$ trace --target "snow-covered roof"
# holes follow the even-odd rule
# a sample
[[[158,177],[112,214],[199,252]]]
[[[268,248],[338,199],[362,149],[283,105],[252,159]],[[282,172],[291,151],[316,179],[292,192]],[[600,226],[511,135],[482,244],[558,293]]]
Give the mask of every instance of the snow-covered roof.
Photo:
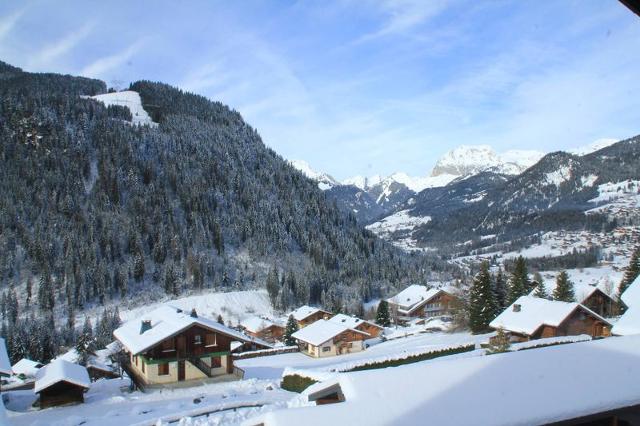
[[[573,283],[575,298],[579,303],[583,303],[587,299],[592,296],[595,292],[599,290],[603,294],[611,299],[613,299],[607,292],[600,284],[594,285],[586,283]],[[545,288],[548,293],[552,294],[555,288],[556,283],[554,282],[550,284],[545,282]],[[536,289],[531,291],[530,295],[534,296]]]
[[[559,326],[566,318],[578,308],[582,308],[600,320],[609,325],[609,322],[584,306],[574,302],[570,303],[566,302],[545,299],[532,296],[522,296],[507,308],[490,323],[490,327],[495,329],[502,328],[509,331],[530,335],[534,333],[543,324],[555,327]],[[520,305],[519,311],[514,309],[514,305]]]
[[[376,324],[353,316],[349,316],[344,314],[337,314],[332,317],[328,319],[328,321],[343,325],[349,328],[353,328],[354,329],[364,323],[368,324],[375,327],[382,328]]]
[[[290,313],[290,315],[294,315],[293,316],[296,321],[301,321],[314,314],[318,312],[327,312],[319,308],[313,307],[311,307],[306,305],[301,307],[300,307]]]
[[[439,293],[447,290],[440,288],[428,288],[422,285],[413,284],[388,300],[389,302],[399,306],[399,310],[408,313],[414,310],[422,304],[427,302]]]
[[[42,364],[38,362],[26,358],[25,357],[12,366],[13,373],[17,375],[22,374],[27,377],[35,377],[36,374],[42,366]]]
[[[0,338],[0,374],[8,375],[12,375],[12,370],[7,350],[6,345],[4,338]]]
[[[284,409],[267,413],[252,419],[244,424],[272,426],[303,424],[307,426],[334,424],[338,418],[342,424],[358,424],[413,425],[427,418],[430,425],[477,425],[498,426],[520,424],[546,424],[640,404],[640,390],[637,385],[637,378],[640,374],[640,336],[626,336],[488,356],[460,358],[433,362],[421,362],[394,368],[337,374],[337,379],[327,380],[326,386],[340,385],[346,402]],[[304,394],[321,391],[324,383],[311,386]]]
[[[255,316],[245,319],[239,324],[249,332],[257,333],[267,328],[275,325],[282,326],[273,322],[260,317]]]
[[[138,354],[158,344],[164,340],[194,325],[198,325],[203,327],[232,337],[243,342],[253,342],[257,340],[210,319],[200,316],[192,317],[189,312],[185,312],[169,305],[164,305],[146,314],[142,318],[130,320],[114,331],[114,335],[133,355]],[[151,328],[142,332],[142,320],[150,321]],[[267,346],[271,345],[263,343]]]
[[[627,309],[614,325],[612,329],[612,333],[619,335],[640,334],[640,276],[634,280],[620,297],[621,299],[627,307]]]
[[[292,337],[310,344],[314,346],[318,346],[338,335],[348,330],[368,336],[370,334],[359,331],[338,323],[322,319],[311,324],[292,334]]]
[[[80,365],[69,362],[62,359],[58,359],[43,367],[37,372],[35,381],[34,392],[37,393],[55,384],[63,381],[77,385],[88,389],[90,386],[90,379],[86,368]]]

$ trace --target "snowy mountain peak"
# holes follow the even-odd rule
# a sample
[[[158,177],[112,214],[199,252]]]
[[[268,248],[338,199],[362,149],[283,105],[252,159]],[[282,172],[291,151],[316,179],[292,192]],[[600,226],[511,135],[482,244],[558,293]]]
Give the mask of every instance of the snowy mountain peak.
[[[327,173],[316,172],[306,161],[302,160],[288,160],[289,164],[309,178],[317,182],[320,189],[325,190],[329,189],[335,186],[340,185],[340,183]]]
[[[581,156],[586,155],[599,150],[607,147],[619,141],[618,139],[608,138],[602,138],[604,139],[599,139],[588,145],[571,149],[567,151],[572,154]]]
[[[370,177],[366,177],[358,175],[344,180],[340,183],[343,185],[352,185],[362,190],[367,190],[372,187],[381,183],[382,179],[380,175],[374,175]]]
[[[473,175],[486,170],[491,170],[500,173],[513,175],[520,173],[540,160],[544,155],[542,152],[530,150],[510,150],[498,155],[489,145],[462,145],[449,151],[439,159],[432,171],[431,176],[436,177],[443,175],[451,175],[464,176]]]

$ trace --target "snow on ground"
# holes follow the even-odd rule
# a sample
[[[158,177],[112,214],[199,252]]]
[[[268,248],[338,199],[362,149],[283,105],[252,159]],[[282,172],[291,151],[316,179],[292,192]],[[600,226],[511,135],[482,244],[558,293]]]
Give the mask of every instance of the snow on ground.
[[[379,221],[366,226],[367,229],[373,232],[380,237],[384,239],[389,239],[395,232],[412,231],[417,227],[431,221],[431,216],[410,216],[409,210],[402,210]]]
[[[128,90],[126,91],[103,94],[90,97],[105,104],[105,106],[116,105],[127,107],[130,111],[132,115],[132,123],[138,125],[148,125],[155,128],[158,124],[152,121],[146,110],[144,110],[140,96],[137,92]]]
[[[632,211],[637,212],[638,207],[640,207],[640,181],[636,180],[627,180],[621,182],[600,184],[598,187],[598,196],[588,201],[598,206],[592,209],[587,211],[587,214],[592,213],[607,213],[614,215],[627,214]]]
[[[75,405],[38,410],[30,407],[36,398],[32,390],[14,391],[4,394],[7,400],[6,405],[10,420],[14,426],[68,426],[84,425],[91,426],[106,425],[154,425],[160,418],[177,420],[182,417],[233,407],[270,404],[282,405],[296,395],[279,389],[278,381],[254,379],[173,389],[154,390],[147,393],[127,391],[129,379],[113,379],[94,382],[85,397],[85,403]],[[226,412],[211,416],[211,420],[227,417],[229,413]],[[260,412],[254,408],[253,412]]]
[[[292,353],[273,356],[247,359],[237,361],[236,365],[245,371],[245,378],[276,379],[281,376],[285,368],[317,370],[327,371],[349,363],[360,363],[369,360],[382,360],[404,353],[414,353],[418,351],[436,350],[448,347],[474,343],[486,343],[492,334],[475,335],[466,332],[462,333],[423,333],[379,343],[371,346],[363,351],[339,356],[323,358],[313,358],[301,353]]]
[[[121,311],[120,315],[123,322],[134,318],[140,318],[146,313],[154,310],[164,303],[180,308],[189,313],[194,307],[199,315],[215,319],[219,313],[227,325],[237,325],[241,320],[255,316],[274,317],[274,313],[269,301],[267,291],[257,290],[203,293],[147,305],[125,311]]]

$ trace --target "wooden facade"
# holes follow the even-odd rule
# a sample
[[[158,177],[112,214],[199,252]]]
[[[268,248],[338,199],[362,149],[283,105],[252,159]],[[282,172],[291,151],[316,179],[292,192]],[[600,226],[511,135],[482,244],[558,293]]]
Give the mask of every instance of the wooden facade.
[[[607,318],[612,317],[618,314],[618,305],[616,301],[599,289],[596,289],[591,295],[580,303],[585,306],[599,315]]]
[[[358,325],[354,328],[356,329],[363,332],[367,333],[370,337],[367,338],[373,338],[378,337],[383,330],[383,328],[367,321],[363,321]]]
[[[404,310],[390,300],[388,302],[390,307],[390,311],[396,322],[400,324],[405,324],[415,319],[422,318],[428,318],[451,314],[453,304],[456,297],[442,289],[433,296],[433,297],[419,302],[408,310]]]
[[[302,319],[297,321],[298,323],[299,328],[302,328],[315,322],[322,319],[328,319],[331,315],[328,311],[319,310],[318,311]]]
[[[314,345],[310,343],[299,340],[300,351],[312,357],[324,357],[333,356],[357,352],[364,350],[364,340],[368,338],[365,334],[352,330],[346,330],[338,334],[331,339],[318,345]]]
[[[84,394],[87,389],[81,386],[64,381],[62,381],[52,385],[47,388],[42,390],[38,393],[40,398],[39,400],[40,408],[44,408],[75,403],[80,403],[84,402]]]
[[[285,327],[275,324],[273,324],[257,332],[251,331],[245,329],[245,333],[253,337],[264,340],[271,343],[282,340],[285,331]]]

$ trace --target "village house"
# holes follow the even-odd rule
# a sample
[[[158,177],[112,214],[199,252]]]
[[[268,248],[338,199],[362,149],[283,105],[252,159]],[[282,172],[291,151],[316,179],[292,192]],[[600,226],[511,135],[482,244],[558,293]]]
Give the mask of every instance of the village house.
[[[313,357],[325,357],[361,351],[365,349],[364,340],[371,337],[368,333],[353,329],[341,324],[327,320],[321,319],[304,328],[303,328],[292,334],[292,336],[298,343],[301,352]]]
[[[287,317],[292,315],[297,322],[299,328],[302,328],[317,321],[321,319],[328,319],[331,315],[331,313],[322,309],[305,305],[291,312]]]
[[[392,318],[397,324],[405,324],[417,318],[428,318],[445,315],[449,314],[454,297],[450,292],[443,288],[427,288],[426,286],[414,284],[408,287],[393,297],[387,300]]]
[[[38,370],[34,387],[34,392],[39,395],[39,400],[40,408],[45,408],[72,403],[80,403],[84,402],[84,393],[90,388],[90,379],[87,371],[85,367],[61,359],[57,359]]]
[[[336,314],[335,316],[331,317],[328,321],[343,325],[347,327],[352,329],[361,331],[369,334],[370,338],[378,337],[381,333],[384,328],[372,322],[368,321],[355,317],[350,316],[343,314]]]
[[[532,296],[521,296],[490,323],[490,327],[497,329],[502,329],[510,335],[513,342],[527,341],[542,338],[587,334],[593,337],[601,337],[610,335],[611,323],[596,313],[580,304],[545,299]]]
[[[599,286],[594,284],[588,284],[574,283],[574,291],[576,302],[581,304],[601,316],[607,318],[617,315],[619,307],[618,303],[615,298],[611,296]],[[555,287],[555,283],[550,286],[551,288],[547,287],[550,293],[552,293]],[[535,293],[535,289],[529,294],[534,295]]]
[[[39,369],[43,367],[43,364],[26,358],[25,357],[12,366],[13,373],[17,376],[26,379],[35,378],[36,375]]]
[[[160,385],[192,380],[231,380],[243,378],[242,371],[234,366],[231,351],[238,347],[257,349],[271,348],[266,343],[245,335],[210,319],[199,316],[194,309],[189,313],[171,306],[165,305],[147,314],[143,318],[129,321],[114,331],[115,338],[121,343],[129,358],[129,363],[122,367],[139,386]]]
[[[276,323],[266,319],[255,316],[241,321],[240,325],[246,334],[266,341],[272,343],[282,340],[286,328],[281,324]]]

